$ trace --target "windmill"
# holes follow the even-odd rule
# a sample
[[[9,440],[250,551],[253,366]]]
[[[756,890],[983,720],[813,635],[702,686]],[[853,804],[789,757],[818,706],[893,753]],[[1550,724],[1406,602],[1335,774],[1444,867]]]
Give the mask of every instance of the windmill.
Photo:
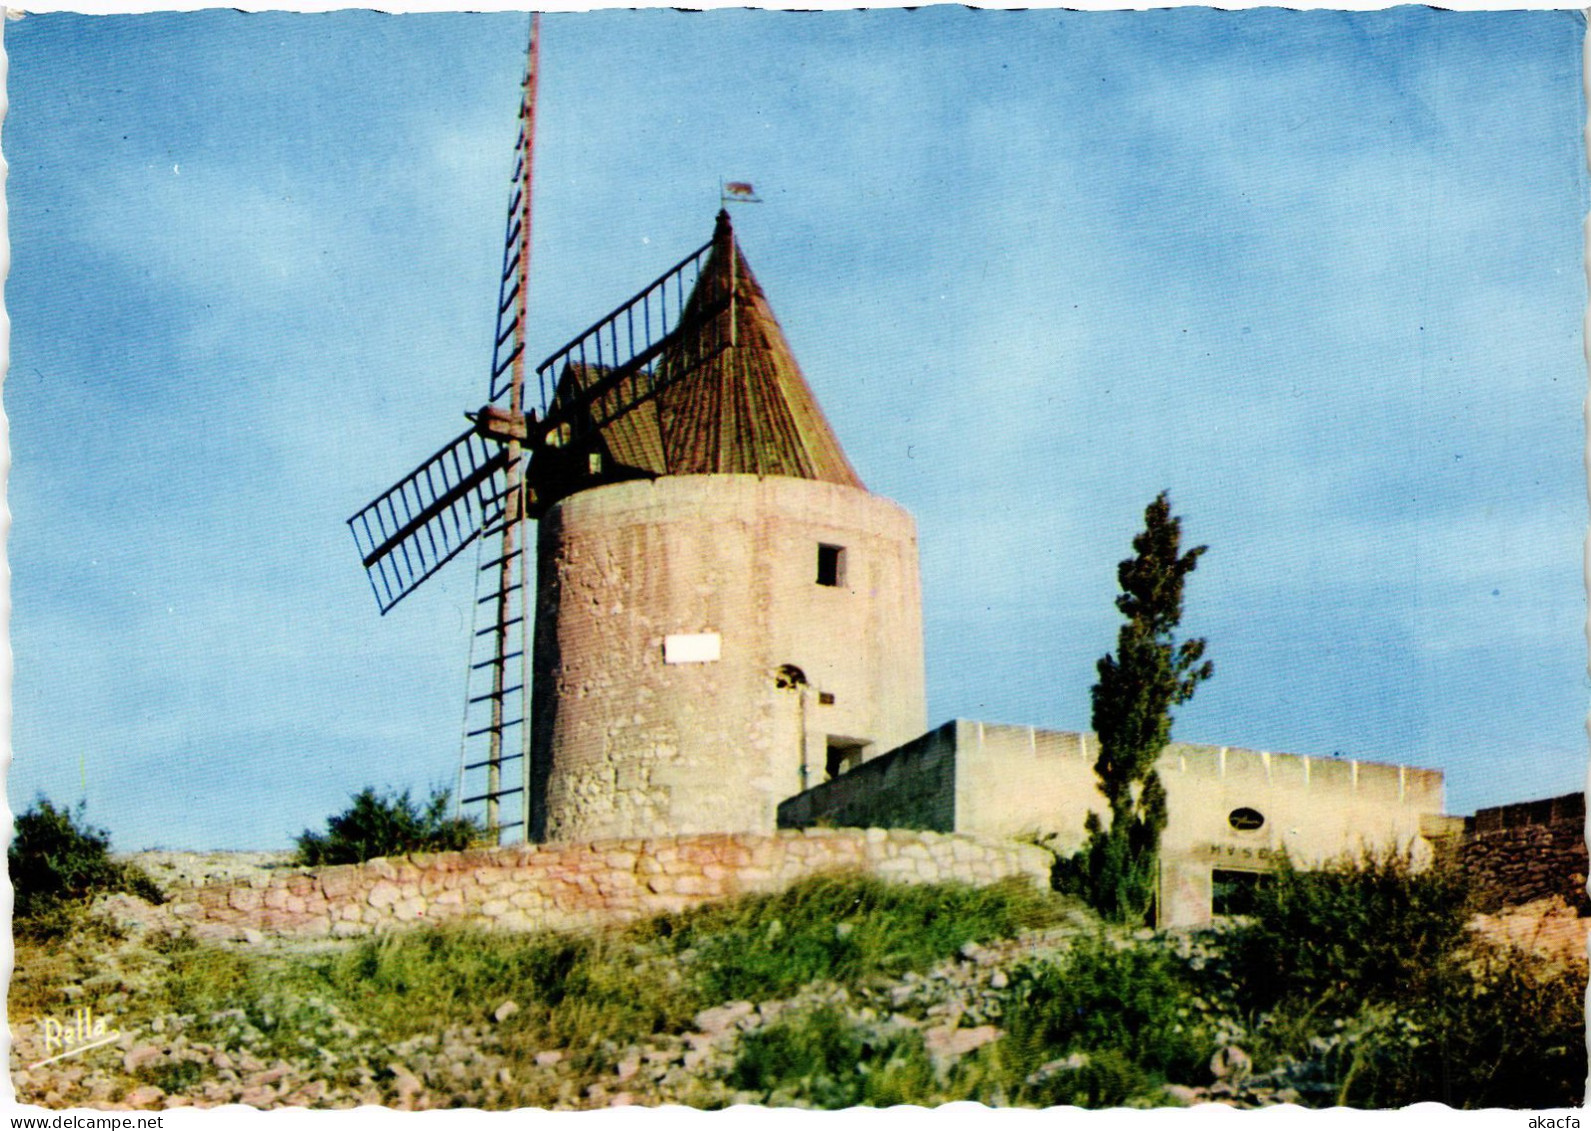
[[[459,797],[465,805],[483,804],[485,828],[494,840],[517,825],[526,841],[532,838],[529,710],[533,566],[528,564],[528,524],[573,490],[662,472],[669,460],[631,419],[635,411],[736,342],[736,297],[756,282],[733,277],[738,256],[724,211],[714,237],[536,366],[540,410],[527,410],[525,360],[540,16],[532,17],[497,307],[497,329],[486,404],[467,415],[471,426],[347,520],[383,616],[473,542],[480,550]],[[715,246],[729,256],[730,284],[698,287]],[[504,821],[502,801],[517,797],[518,817]],[[503,771],[518,761],[520,784],[510,785]],[[476,646],[484,644],[485,659],[475,660]]]

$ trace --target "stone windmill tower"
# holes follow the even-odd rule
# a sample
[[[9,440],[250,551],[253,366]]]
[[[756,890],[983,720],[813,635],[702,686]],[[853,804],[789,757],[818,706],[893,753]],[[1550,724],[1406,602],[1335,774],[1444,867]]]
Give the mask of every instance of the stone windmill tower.
[[[777,802],[918,735],[925,728],[923,658],[915,524],[903,509],[865,491],[827,424],[721,211],[712,239],[537,367],[533,386],[525,363],[539,20],[533,17],[521,103],[488,399],[461,434],[347,520],[384,615],[471,544],[482,550],[474,638],[487,644],[486,659],[470,657],[460,803],[479,804],[492,839],[517,826],[528,841],[775,829]],[[538,522],[535,586],[529,578],[530,522]],[[539,411],[526,403],[539,384]],[[751,191],[737,182],[725,199]]]
[[[904,509],[865,490],[828,425],[738,244],[724,211],[709,243],[541,366],[545,412],[528,420],[527,514],[538,520],[530,775],[530,834],[553,841],[717,831],[772,831],[777,802],[922,733],[926,723],[916,526]]]

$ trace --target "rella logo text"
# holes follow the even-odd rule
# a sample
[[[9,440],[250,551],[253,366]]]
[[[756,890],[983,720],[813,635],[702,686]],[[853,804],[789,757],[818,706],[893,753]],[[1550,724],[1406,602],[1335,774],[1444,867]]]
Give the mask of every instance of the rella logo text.
[[[84,1052],[90,1049],[114,1042],[122,1036],[121,1031],[111,1027],[109,1018],[94,1015],[92,1008],[75,1009],[70,1018],[65,1020],[49,1017],[42,1019],[44,1052],[54,1054],[34,1063],[30,1068]]]

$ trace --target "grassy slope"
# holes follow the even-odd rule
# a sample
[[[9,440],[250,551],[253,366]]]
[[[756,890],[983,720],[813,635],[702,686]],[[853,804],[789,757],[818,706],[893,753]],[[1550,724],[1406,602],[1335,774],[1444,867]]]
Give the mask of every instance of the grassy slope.
[[[1400,982],[1405,966],[1374,957],[1375,941],[1332,949],[1332,922],[1350,917],[1341,891],[1289,926],[1322,936],[1298,985],[1267,975],[1267,993],[1254,992],[1254,977],[1287,941],[1273,930],[1219,939],[1137,938],[1100,929],[1068,901],[1019,887],[896,886],[858,877],[823,877],[776,895],[744,898],[595,935],[508,935],[438,927],[307,951],[224,948],[156,936],[119,943],[90,929],[47,945],[20,939],[10,1008],[14,1026],[63,1012],[65,987],[159,1050],[129,1073],[111,1050],[85,1057],[76,1080],[47,1075],[19,1080],[19,1099],[62,1105],[117,1097],[139,1083],[204,1102],[245,1101],[345,1106],[367,1101],[419,1106],[602,1106],[620,1091],[643,1103],[794,1103],[820,1107],[974,1099],[1009,1105],[1167,1103],[1163,1083],[1208,1087],[1212,1052],[1235,1042],[1254,1057],[1253,1076],[1235,1095],[1383,1107],[1432,1098],[1463,1106],[1547,1106],[1576,1102],[1585,1068],[1580,1011],[1585,969],[1554,970],[1510,953],[1476,949],[1462,934],[1433,939],[1417,996]],[[1067,923],[1074,936],[1063,950],[978,954],[977,945]],[[961,1057],[934,1044],[959,1025],[964,1036],[993,1024],[1004,1034]],[[1337,960],[1359,974],[1358,993],[1334,1000],[1318,988],[1335,984]],[[1380,923],[1375,937],[1407,948],[1408,937]],[[1365,985],[1363,971],[1386,967],[1388,986]],[[735,1001],[754,1003],[702,1019],[702,1011]],[[1387,901],[1390,879],[1383,876],[1375,898]]]

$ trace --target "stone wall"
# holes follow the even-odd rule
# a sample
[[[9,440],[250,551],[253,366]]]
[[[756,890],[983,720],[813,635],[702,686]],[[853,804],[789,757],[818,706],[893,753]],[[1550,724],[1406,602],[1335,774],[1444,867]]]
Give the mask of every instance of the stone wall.
[[[1459,850],[1461,863],[1476,879],[1491,907],[1515,906],[1559,895],[1582,915],[1591,914],[1591,902],[1586,893],[1587,856],[1584,794],[1575,793],[1560,797],[1481,810],[1465,820],[1463,837]]]
[[[1284,848],[1299,863],[1312,866],[1366,849],[1408,849],[1423,855],[1422,822],[1443,811],[1442,773],[1413,767],[1173,742],[1156,762],[1168,798],[1169,822],[1162,836],[1160,923],[1177,926],[1201,924],[1212,917],[1215,873],[1265,871]],[[1096,735],[954,720],[915,741],[780,804],[781,827],[886,825],[936,829],[996,840],[1043,840],[1060,854],[1080,848],[1089,811],[1108,813],[1094,767],[1099,748]]]
[[[680,910],[736,894],[778,891],[801,879],[825,872],[860,871],[879,878],[907,882],[957,881],[982,886],[1011,876],[1047,887],[1050,856],[1033,846],[986,842],[962,836],[910,831],[812,829],[771,834],[715,834],[427,854],[252,878],[248,883],[216,884],[178,893],[169,904],[140,914],[144,921],[191,929],[202,937],[252,939],[265,934],[300,936],[353,936],[391,927],[442,921],[461,921],[508,929],[574,929]]]
[[[870,760],[828,782],[781,802],[776,813],[781,828],[806,828],[821,822],[831,826],[850,828],[872,827],[948,831],[958,828],[955,800],[956,723],[951,721],[882,756]]]

